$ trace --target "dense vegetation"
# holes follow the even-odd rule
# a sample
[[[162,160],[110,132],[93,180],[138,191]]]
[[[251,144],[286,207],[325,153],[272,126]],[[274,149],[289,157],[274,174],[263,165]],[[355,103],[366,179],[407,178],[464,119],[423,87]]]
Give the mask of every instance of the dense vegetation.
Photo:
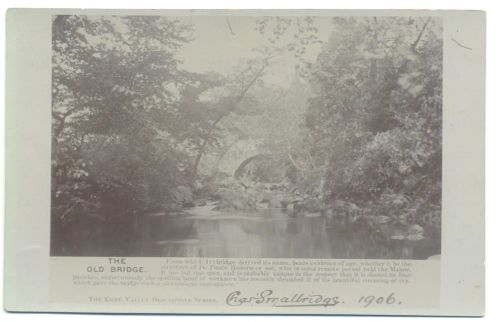
[[[194,40],[195,27],[180,20],[158,17],[110,17],[56,16],[53,23],[53,45],[52,250],[53,255],[78,255],[129,254],[141,237],[150,213],[181,213],[184,208],[217,200],[219,210],[251,210],[262,206],[290,208],[296,214],[318,212],[337,223],[337,219],[370,227],[387,239],[428,239],[440,243],[441,171],[442,42],[439,20],[406,17],[356,18],[333,18],[328,39],[320,41],[314,18],[265,18],[255,22],[255,31],[268,39],[256,52],[226,75],[186,71],[177,55],[182,46]],[[293,53],[297,63],[294,80],[286,87],[271,84],[264,80],[283,51]],[[319,55],[312,61],[307,61],[307,49],[320,45]],[[244,160],[237,159],[242,155],[253,156]],[[222,170],[224,163],[231,172]]]

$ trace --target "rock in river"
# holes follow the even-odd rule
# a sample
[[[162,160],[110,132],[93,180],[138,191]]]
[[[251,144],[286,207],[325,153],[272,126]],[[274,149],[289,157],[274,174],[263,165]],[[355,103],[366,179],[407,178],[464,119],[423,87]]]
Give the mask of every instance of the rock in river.
[[[256,209],[256,200],[250,195],[243,193],[227,190],[225,190],[220,193],[220,200],[219,204],[216,208],[216,210],[252,210]]]

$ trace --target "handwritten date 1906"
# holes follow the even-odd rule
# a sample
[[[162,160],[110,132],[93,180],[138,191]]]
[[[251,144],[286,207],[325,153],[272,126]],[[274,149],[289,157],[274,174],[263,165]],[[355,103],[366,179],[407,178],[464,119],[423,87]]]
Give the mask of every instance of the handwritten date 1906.
[[[361,296],[357,302],[363,305],[363,307],[367,307],[375,305],[400,305],[403,303],[396,298],[394,293],[390,293],[389,295],[385,296],[374,296],[376,295]]]

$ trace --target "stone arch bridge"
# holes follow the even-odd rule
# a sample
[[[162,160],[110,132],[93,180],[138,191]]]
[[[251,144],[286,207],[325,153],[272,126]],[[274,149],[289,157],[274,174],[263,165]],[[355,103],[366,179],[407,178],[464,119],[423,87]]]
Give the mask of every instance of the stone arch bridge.
[[[273,155],[272,151],[263,147],[263,141],[259,139],[248,139],[246,140],[241,140],[232,145],[231,147],[220,160],[217,166],[217,170],[230,176],[237,178],[242,175],[245,167],[250,163],[261,158],[271,157]]]

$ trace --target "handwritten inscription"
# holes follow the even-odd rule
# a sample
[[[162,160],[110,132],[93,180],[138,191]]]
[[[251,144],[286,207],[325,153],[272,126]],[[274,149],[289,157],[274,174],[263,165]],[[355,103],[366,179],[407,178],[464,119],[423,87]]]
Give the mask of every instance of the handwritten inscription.
[[[273,290],[268,289],[260,292],[254,296],[242,296],[242,292],[238,291],[231,292],[226,299],[226,303],[230,306],[255,305],[266,304],[276,307],[319,306],[329,307],[330,306],[335,306],[341,302],[338,296],[327,296],[320,294],[314,294],[306,295],[303,293],[296,293],[290,296],[279,296],[275,295]]]
[[[240,291],[234,291],[228,294],[226,298],[226,304],[230,306],[251,306],[264,305],[276,307],[334,307],[338,305],[347,303],[338,296],[334,296],[322,294],[313,294],[296,293],[288,295],[279,295],[269,288],[253,295],[247,296]],[[369,295],[361,296],[356,302],[366,308],[367,307],[377,305],[401,305],[402,301],[398,300],[393,292],[389,294],[381,296]]]

